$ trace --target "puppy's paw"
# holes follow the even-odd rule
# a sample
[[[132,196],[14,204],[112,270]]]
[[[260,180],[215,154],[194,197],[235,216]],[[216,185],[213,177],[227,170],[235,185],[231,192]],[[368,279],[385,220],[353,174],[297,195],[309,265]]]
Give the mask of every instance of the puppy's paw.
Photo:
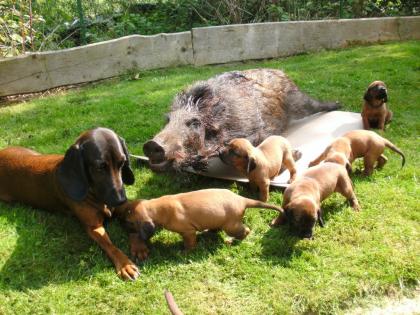
[[[224,243],[229,246],[230,246],[235,242],[235,238],[231,237],[229,238],[224,240]]]
[[[364,178],[365,177],[368,177],[372,175],[373,171],[374,170],[369,170],[365,169],[362,174]]]
[[[104,208],[104,213],[106,218],[111,218],[112,216],[112,212],[106,205]]]
[[[143,261],[147,259],[149,255],[149,249],[145,247],[146,248],[141,248],[131,249],[131,254],[133,258],[140,260],[138,261]]]
[[[184,248],[181,252],[182,255],[184,256],[188,256],[193,250],[193,248],[185,248],[184,246]]]
[[[149,255],[149,250],[145,243],[136,236],[138,235],[133,235],[135,236],[130,236],[130,253],[133,258],[138,260],[143,261],[147,259]]]
[[[124,280],[128,280],[133,281],[137,279],[140,274],[138,268],[132,261],[128,260],[127,261],[116,268],[118,276],[119,276]]]

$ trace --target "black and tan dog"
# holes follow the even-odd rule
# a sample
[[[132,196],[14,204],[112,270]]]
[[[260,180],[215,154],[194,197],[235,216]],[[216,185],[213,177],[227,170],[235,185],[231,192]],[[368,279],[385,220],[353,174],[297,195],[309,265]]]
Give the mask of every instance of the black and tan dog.
[[[294,180],[296,173],[295,163],[290,143],[284,138],[280,136],[270,136],[263,141],[259,146],[255,147],[245,138],[239,138],[231,140],[226,147],[220,154],[220,158],[226,163],[231,165],[248,178],[251,185],[258,187],[260,194],[260,200],[267,201],[269,197],[269,192],[270,180],[277,176],[283,171],[282,166],[289,170],[290,174],[290,178],[289,183]]]
[[[317,165],[322,161],[333,162],[344,165],[350,173],[353,170],[351,165],[355,159],[364,157],[364,173],[367,177],[372,174],[376,161],[377,163],[377,168],[381,168],[386,164],[387,160],[386,156],[383,153],[386,147],[401,155],[402,157],[402,167],[405,163],[405,157],[402,151],[391,142],[372,131],[364,130],[355,130],[347,133],[333,141],[318,158],[309,163],[309,167]]]
[[[128,152],[124,141],[115,134],[111,129],[97,128],[83,133],[67,151],[65,155],[43,155],[28,149],[20,147],[10,147],[0,151],[0,200],[7,202],[20,202],[38,208],[46,209],[52,211],[65,211],[74,214],[82,224],[91,238],[98,243],[112,261],[118,274],[125,279],[135,279],[139,274],[137,267],[123,252],[114,246],[104,228],[103,223],[105,218],[111,216],[111,209],[127,201],[123,184],[134,184],[134,176],[130,168]]]
[[[312,238],[314,226],[317,220],[322,227],[324,225],[322,217],[321,202],[333,193],[338,192],[348,199],[353,209],[359,210],[359,206],[358,201],[354,193],[352,183],[344,166],[335,163],[327,162],[308,169],[297,177],[295,181],[285,189],[282,206],[285,211],[272,221],[272,226],[283,224],[288,221],[296,228],[300,237],[307,238]]]
[[[372,128],[377,128],[385,131],[385,125],[389,123],[392,119],[393,115],[392,111],[388,110],[387,104],[386,104],[388,96],[387,93],[387,88],[384,82],[380,81],[373,81],[369,86],[367,90],[364,95],[364,103],[361,115],[362,115],[364,129],[368,130]]]
[[[165,196],[149,200],[138,200],[126,203],[116,209],[117,214],[122,218],[130,232],[131,254],[141,260],[147,259],[148,249],[145,242],[152,237],[157,227],[162,227],[168,230],[179,233],[183,238],[185,249],[190,250],[196,247],[196,231],[223,229],[228,235],[240,240],[244,239],[250,232],[249,228],[244,225],[242,221],[246,208],[267,208],[282,211],[280,207],[256,200],[245,198],[225,189],[206,189],[191,192]]]

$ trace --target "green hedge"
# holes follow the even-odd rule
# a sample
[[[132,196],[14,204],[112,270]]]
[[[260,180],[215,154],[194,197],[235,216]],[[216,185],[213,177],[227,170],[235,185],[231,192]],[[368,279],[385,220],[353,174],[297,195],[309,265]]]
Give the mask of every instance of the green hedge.
[[[0,0],[0,13],[0,55],[7,56],[16,55],[28,50],[46,50],[66,48],[110,39],[132,34],[142,34],[147,35],[165,32],[176,32],[188,30],[193,27],[275,21],[327,19],[369,17],[419,15],[420,7],[418,0],[376,0],[372,1],[362,0],[246,0],[173,0],[139,1],[129,0],[82,0],[82,11],[77,5],[77,0]],[[82,26],[79,18],[82,13],[84,18],[86,29],[81,35]]]

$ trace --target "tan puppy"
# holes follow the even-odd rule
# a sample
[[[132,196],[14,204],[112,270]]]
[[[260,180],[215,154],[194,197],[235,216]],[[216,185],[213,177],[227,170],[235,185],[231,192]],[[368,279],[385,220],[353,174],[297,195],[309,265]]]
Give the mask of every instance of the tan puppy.
[[[305,238],[312,238],[314,225],[317,220],[321,226],[323,226],[321,202],[334,192],[338,192],[348,199],[351,205],[355,210],[359,210],[359,206],[358,201],[354,193],[352,183],[344,167],[335,163],[326,162],[322,164],[308,169],[297,177],[295,181],[287,187],[284,193],[283,204],[284,213],[280,214],[277,218],[272,221],[273,227],[282,224],[288,221],[296,228],[299,236]]]
[[[196,231],[223,229],[230,236],[240,240],[244,239],[251,231],[241,222],[246,208],[255,207],[272,209],[282,211],[281,207],[242,197],[226,189],[205,189],[191,192],[165,196],[149,200],[139,200],[128,202],[115,211],[123,218],[130,233],[131,251],[132,255],[142,260],[148,257],[148,250],[145,242],[153,236],[156,227],[160,226],[168,230],[179,233],[183,238],[185,249],[190,250],[196,246]]]
[[[269,197],[269,192],[270,180],[280,174],[283,165],[290,171],[290,183],[294,180],[296,173],[296,169],[292,151],[289,142],[284,138],[280,136],[270,136],[263,141],[258,147],[254,147],[246,138],[239,138],[231,140],[224,151],[221,152],[220,157],[224,162],[235,167],[239,171],[248,178],[251,185],[258,187],[260,194],[260,200],[267,201]]]
[[[347,133],[343,136],[334,140],[334,142],[328,146],[320,156],[309,164],[309,168],[318,164],[324,160],[327,162],[334,162],[345,166],[350,173],[352,170],[351,165],[355,159],[363,157],[364,159],[364,174],[367,176],[371,175],[373,171],[375,162],[377,161],[377,167],[382,168],[388,160],[383,154],[386,146],[402,156],[402,167],[405,163],[405,157],[401,150],[389,141],[372,131],[362,130],[355,130]]]
[[[372,128],[377,128],[385,131],[385,124],[388,124],[391,120],[393,116],[393,112],[389,111],[386,104],[387,100],[387,89],[385,83],[381,81],[373,81],[369,86],[364,96],[364,100],[365,100],[361,115],[362,115],[364,129],[368,130]]]

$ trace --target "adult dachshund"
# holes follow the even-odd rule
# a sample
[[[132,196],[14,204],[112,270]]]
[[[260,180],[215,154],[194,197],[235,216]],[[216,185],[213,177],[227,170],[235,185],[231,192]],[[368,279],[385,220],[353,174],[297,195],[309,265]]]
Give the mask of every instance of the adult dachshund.
[[[0,200],[6,202],[17,202],[52,211],[65,211],[74,214],[82,224],[91,238],[104,250],[113,263],[119,276],[125,279],[136,279],[139,274],[137,267],[124,253],[113,245],[103,226],[104,218],[112,216],[112,208],[122,204],[127,200],[125,191],[124,184],[130,185],[134,183],[134,175],[130,168],[128,152],[124,140],[119,137],[112,130],[104,128],[97,128],[82,133],[76,141],[67,151],[65,155],[43,155],[28,149],[20,147],[10,147],[0,151]]]

